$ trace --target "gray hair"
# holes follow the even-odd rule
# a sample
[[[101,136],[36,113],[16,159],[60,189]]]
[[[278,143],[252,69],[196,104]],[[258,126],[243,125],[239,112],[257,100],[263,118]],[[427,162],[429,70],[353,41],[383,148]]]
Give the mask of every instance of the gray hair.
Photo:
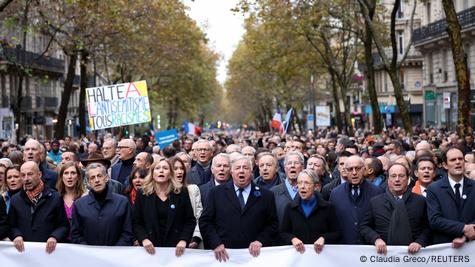
[[[269,152],[262,152],[257,155],[257,161],[259,162],[261,158],[265,157],[263,156],[268,156],[272,157],[274,162],[276,165],[277,166],[278,161],[276,156],[273,154]]]
[[[241,154],[243,150],[245,149],[249,149],[253,152],[251,153],[255,155],[256,151],[256,149],[254,147],[250,146],[246,146],[241,149]]]
[[[314,185],[315,184],[321,184],[321,180],[319,176],[316,173],[316,172],[311,169],[303,169],[299,174],[297,179],[303,175],[306,175],[310,177]]]
[[[355,155],[353,155],[349,157],[345,160],[345,164],[344,167],[347,168],[349,160],[352,159],[356,159],[360,162],[362,167],[366,166],[365,165],[364,160],[362,157]]]
[[[206,144],[209,148],[213,148],[212,147],[211,143],[207,140],[203,139],[199,139],[199,140],[193,143],[192,148],[196,148],[196,146],[202,143]]]
[[[239,152],[241,151],[241,147],[239,145],[235,144],[231,144],[229,145],[228,145],[226,149],[226,153],[231,154],[233,152]]]
[[[253,165],[251,159],[248,158],[248,157],[241,155],[239,155],[235,157],[231,160],[230,164],[231,162],[231,166],[232,170],[234,166],[238,161],[244,160],[248,163],[251,168],[252,168]]]
[[[111,147],[112,146],[115,148],[117,148],[118,143],[114,138],[111,138],[107,139],[105,142],[104,140],[103,146],[106,142],[110,142],[111,143]]]
[[[228,154],[224,153],[220,153],[218,154],[214,157],[213,157],[211,165],[211,167],[212,169],[215,165],[218,158],[224,158],[228,161],[229,165],[231,161],[230,158],[230,156]]]
[[[106,167],[104,165],[100,163],[95,162],[93,163],[89,163],[86,168],[86,175],[85,173],[86,179],[89,179],[88,174],[89,171],[93,169],[101,169],[102,174],[104,175],[108,175]]]
[[[304,157],[302,153],[298,151],[292,151],[288,152],[285,156],[284,163],[285,166],[287,164],[289,157],[293,156],[297,156],[298,157],[301,164],[303,165],[304,163]]]

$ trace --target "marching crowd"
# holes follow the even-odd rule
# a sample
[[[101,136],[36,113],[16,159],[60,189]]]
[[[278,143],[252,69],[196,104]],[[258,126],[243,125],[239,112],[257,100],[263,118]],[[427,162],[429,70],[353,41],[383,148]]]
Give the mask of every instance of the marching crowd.
[[[8,238],[19,252],[25,251],[25,241],[46,242],[46,253],[53,253],[58,242],[105,246],[141,246],[152,255],[158,247],[175,247],[175,256],[180,256],[188,249],[212,249],[217,260],[226,261],[229,257],[227,248],[248,248],[251,255],[257,257],[264,246],[292,245],[300,254],[305,252],[305,244],[312,244],[316,253],[321,253],[326,244],[372,244],[378,253],[386,254],[388,245],[407,246],[408,253],[417,253],[421,248],[432,244],[449,243],[456,249],[475,238],[475,144],[472,136],[459,137],[454,133],[421,128],[412,137],[399,128],[392,128],[380,135],[358,132],[352,137],[341,135],[330,129],[295,136],[246,131],[227,133],[205,133],[200,137],[183,136],[162,150],[147,137],[117,139],[109,133],[98,140],[90,139],[74,140],[68,136],[61,140],[43,141],[28,139],[20,146],[3,140],[0,163],[0,240]]]

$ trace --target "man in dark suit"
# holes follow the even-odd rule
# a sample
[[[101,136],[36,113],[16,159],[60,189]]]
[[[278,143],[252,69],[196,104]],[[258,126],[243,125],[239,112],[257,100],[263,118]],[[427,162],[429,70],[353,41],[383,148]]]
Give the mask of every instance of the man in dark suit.
[[[443,166],[447,171],[448,175],[430,185],[427,191],[427,200],[429,223],[434,235],[434,244],[452,242],[454,248],[461,247],[465,242],[475,239],[475,204],[475,182],[465,177],[464,176],[464,159],[462,150],[456,147],[451,147],[443,153]]]
[[[214,251],[216,259],[220,261],[226,261],[229,257],[225,248],[248,248],[251,255],[255,257],[259,255],[261,246],[271,246],[278,231],[278,225],[275,204],[273,196],[270,191],[260,188],[252,183],[252,163],[249,158],[242,156],[238,156],[231,162],[232,182],[213,188],[210,192],[203,212],[199,220],[200,229],[206,244]]]
[[[286,154],[284,162],[285,178],[284,182],[271,188],[271,190],[274,194],[277,212],[279,222],[281,222],[284,214],[284,210],[289,202],[290,204],[297,195],[298,189],[297,182],[297,178],[300,173],[303,169],[304,165],[304,158],[303,154],[297,151],[291,151]]]
[[[331,192],[330,201],[335,207],[336,214],[341,226],[342,233],[341,244],[361,244],[363,243],[359,234],[359,228],[364,216],[369,208],[369,203],[371,198],[384,192],[382,188],[374,185],[368,182],[364,179],[365,168],[363,159],[358,156],[352,156],[345,160],[345,171],[348,176],[348,181],[338,186]]]
[[[220,153],[213,158],[211,166],[211,170],[214,177],[208,182],[199,186],[202,204],[204,206],[207,202],[207,197],[211,189],[217,186],[225,183],[229,180],[231,168],[229,155],[224,153]]]
[[[201,185],[206,183],[211,180],[211,170],[210,165],[213,154],[212,147],[209,141],[205,140],[199,140],[193,145],[194,149],[194,152],[197,158],[197,163],[191,168],[188,179],[188,183],[191,184]]]
[[[387,250],[386,245],[399,245],[408,246],[408,252],[412,254],[418,252],[420,248],[429,245],[430,239],[430,232],[427,215],[426,202],[424,197],[411,192],[408,187],[410,172],[406,167],[401,164],[396,163],[388,168],[387,190],[385,194],[381,194],[371,199],[369,209],[365,216],[360,228],[360,233],[366,243],[375,245],[378,253],[386,254]]]
[[[117,147],[119,150],[119,162],[112,167],[111,168],[111,179],[118,181],[124,185],[127,185],[129,177],[132,171],[135,159],[136,143],[131,139],[122,139],[119,143]]]
[[[20,174],[24,189],[20,192],[14,195],[11,199],[9,213],[10,237],[16,249],[21,252],[25,251],[24,241],[42,242],[46,242],[46,251],[51,254],[55,249],[57,242],[61,242],[65,240],[69,232],[69,223],[65,212],[63,200],[59,193],[47,186],[41,178],[42,173],[40,172],[39,167],[34,161],[27,161],[20,167]]]

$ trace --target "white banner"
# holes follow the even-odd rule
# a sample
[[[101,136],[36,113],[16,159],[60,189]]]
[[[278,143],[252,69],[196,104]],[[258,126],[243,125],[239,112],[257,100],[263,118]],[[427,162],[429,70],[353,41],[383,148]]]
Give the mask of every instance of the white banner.
[[[316,125],[319,126],[330,126],[331,124],[331,120],[330,107],[328,106],[317,106],[315,107],[316,111]]]
[[[127,266],[200,266],[204,267],[213,266],[219,267],[234,266],[257,266],[261,267],[268,266],[277,267],[318,266],[325,267],[340,266],[363,267],[396,266],[413,267],[417,266],[470,267],[475,266],[475,243],[471,242],[459,249],[453,249],[450,244],[437,245],[422,249],[419,253],[412,255],[407,254],[407,247],[388,247],[388,252],[386,256],[376,254],[374,246],[326,245],[321,254],[316,254],[312,246],[306,246],[305,254],[300,254],[292,246],[262,248],[260,257],[253,258],[246,249],[227,249],[230,259],[225,263],[220,263],[215,259],[212,251],[186,249],[184,256],[176,258],[174,248],[158,248],[155,255],[148,255],[142,247],[105,247],[64,244],[58,244],[55,251],[51,254],[45,253],[45,243],[25,242],[25,252],[19,254],[11,242],[0,242],[0,266],[13,266],[57,267],[112,266],[116,267]]]

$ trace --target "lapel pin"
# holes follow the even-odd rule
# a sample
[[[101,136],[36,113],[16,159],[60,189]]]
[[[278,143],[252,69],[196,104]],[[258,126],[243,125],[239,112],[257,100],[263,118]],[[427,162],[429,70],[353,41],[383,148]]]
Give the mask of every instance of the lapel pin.
[[[171,209],[175,209],[175,205],[173,204],[171,204],[170,207]]]
[[[462,199],[465,199],[463,200],[467,199],[467,195],[463,194],[462,197]]]

